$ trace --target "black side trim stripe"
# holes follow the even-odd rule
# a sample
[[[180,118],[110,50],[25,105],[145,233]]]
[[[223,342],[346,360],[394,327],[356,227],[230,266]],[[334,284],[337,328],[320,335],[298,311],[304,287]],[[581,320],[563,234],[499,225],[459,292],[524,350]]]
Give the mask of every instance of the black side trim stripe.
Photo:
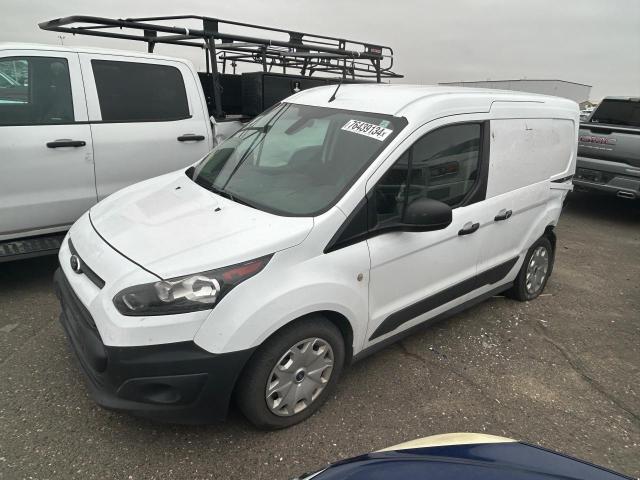
[[[360,352],[352,358],[351,363],[355,363],[402,339],[414,333],[457,314],[482,302],[510,288],[513,284],[513,282],[502,284],[483,294],[467,301],[449,310],[445,311],[418,324],[384,339],[368,347]]]
[[[475,276],[404,308],[388,316],[378,327],[368,340],[372,340],[395,330],[405,323],[417,317],[486,285],[495,284],[504,278],[511,270],[518,260],[518,256]]]
[[[568,176],[561,178],[553,180],[552,179],[552,183],[563,183],[572,180],[573,176],[574,175],[568,175]]]

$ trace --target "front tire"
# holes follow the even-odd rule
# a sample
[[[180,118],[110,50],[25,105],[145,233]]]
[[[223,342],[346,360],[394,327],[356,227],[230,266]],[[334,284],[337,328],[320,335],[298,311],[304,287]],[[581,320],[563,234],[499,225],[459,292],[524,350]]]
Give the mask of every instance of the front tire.
[[[553,268],[555,253],[551,243],[547,237],[543,236],[538,239],[530,248],[527,252],[522,266],[513,286],[507,293],[508,297],[521,301],[529,301],[534,299],[540,295],[543,291]]]
[[[299,423],[312,415],[326,400],[335,388],[344,366],[345,352],[344,340],[339,329],[332,323],[320,315],[313,315],[285,327],[270,338],[257,350],[247,365],[237,385],[236,396],[237,405],[250,422],[261,429],[280,429]]]

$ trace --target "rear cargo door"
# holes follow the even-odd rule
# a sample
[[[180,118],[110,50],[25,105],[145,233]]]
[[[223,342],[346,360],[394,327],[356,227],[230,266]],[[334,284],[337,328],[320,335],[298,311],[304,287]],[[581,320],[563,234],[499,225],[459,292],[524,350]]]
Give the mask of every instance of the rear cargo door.
[[[183,62],[112,55],[81,54],[80,59],[87,90],[87,101],[94,147],[97,194],[100,199],[128,185],[184,167],[198,160],[210,150],[212,142],[208,118],[199,82],[190,68]]]
[[[481,225],[480,233],[483,246],[478,266],[479,273],[505,268],[504,278],[511,281],[516,276],[518,261],[532,244],[543,232],[549,220],[559,213],[560,204],[549,205],[554,198],[550,191],[551,178],[566,177],[572,172],[575,140],[575,123],[572,119],[532,118],[499,118],[491,120],[490,168],[487,186],[487,197],[480,221]],[[518,115],[517,109],[512,115]]]

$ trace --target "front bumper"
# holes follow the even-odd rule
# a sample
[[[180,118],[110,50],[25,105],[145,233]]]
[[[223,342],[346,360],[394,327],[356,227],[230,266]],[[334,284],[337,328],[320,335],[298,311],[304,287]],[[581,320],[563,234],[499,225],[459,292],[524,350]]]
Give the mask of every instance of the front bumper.
[[[584,157],[577,157],[576,173],[573,179],[573,184],[582,189],[602,192],[626,198],[640,198],[640,168],[633,167],[627,164],[607,161]]]
[[[213,354],[202,349],[193,342],[182,342],[134,347],[113,347],[104,344],[89,312],[75,294],[62,270],[58,268],[54,277],[55,288],[62,307],[60,320],[79,363],[88,380],[88,388],[96,403],[106,408],[173,423],[208,423],[225,419],[235,382],[254,349],[220,354]]]

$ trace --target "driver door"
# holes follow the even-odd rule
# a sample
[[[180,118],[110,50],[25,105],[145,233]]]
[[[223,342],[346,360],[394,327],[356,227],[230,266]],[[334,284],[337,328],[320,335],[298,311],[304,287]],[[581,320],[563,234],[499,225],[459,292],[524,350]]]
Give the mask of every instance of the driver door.
[[[371,262],[369,293],[370,319],[365,347],[412,327],[464,302],[476,288],[476,270],[480,249],[479,220],[486,189],[486,175],[488,167],[488,150],[485,146],[489,123],[477,120],[462,121],[456,116],[456,123],[434,122],[416,131],[407,141],[409,145],[398,157],[390,160],[384,174],[372,177],[367,186],[369,202],[374,211],[371,215],[382,229],[368,240]],[[403,211],[412,201],[424,197],[440,201],[452,207],[452,223],[443,230],[421,232],[396,229],[385,232],[384,225],[394,221],[401,221]]]

